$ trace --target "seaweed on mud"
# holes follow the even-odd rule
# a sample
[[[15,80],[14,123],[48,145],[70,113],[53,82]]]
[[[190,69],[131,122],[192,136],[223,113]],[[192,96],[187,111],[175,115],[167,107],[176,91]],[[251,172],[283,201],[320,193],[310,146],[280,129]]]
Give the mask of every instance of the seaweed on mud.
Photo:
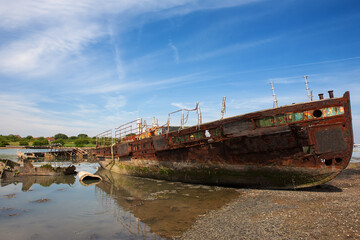
[[[39,199],[34,201],[29,201],[32,203],[43,203],[51,201],[51,199],[41,198],[43,199]]]

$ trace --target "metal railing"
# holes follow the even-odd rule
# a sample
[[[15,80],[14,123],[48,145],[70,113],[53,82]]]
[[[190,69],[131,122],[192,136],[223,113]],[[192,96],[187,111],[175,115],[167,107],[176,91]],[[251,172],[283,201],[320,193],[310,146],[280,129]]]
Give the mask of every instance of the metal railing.
[[[141,118],[135,120],[122,125],[116,128],[115,129],[115,141],[117,142],[122,141],[123,138],[132,136],[133,135],[137,135],[142,133],[143,131],[143,123]]]
[[[188,121],[189,113],[195,111],[197,115],[197,128],[199,128],[202,123],[202,116],[198,101],[194,109],[189,109],[183,108],[168,114],[168,119],[166,124],[162,126],[158,126],[157,119],[153,119],[153,125],[147,125],[145,120],[141,118],[132,121],[122,125],[114,129],[114,138],[112,134],[112,129],[108,130],[96,135],[96,146],[112,146],[117,143],[123,141],[131,141],[137,138],[143,138],[148,136],[146,135],[152,135],[148,133],[150,133],[158,135],[171,132],[169,131],[179,130],[183,129]],[[171,127],[170,125],[171,115],[180,112],[181,112],[181,120],[180,127]],[[186,111],[186,117],[184,114]]]
[[[176,111],[172,112],[168,114],[167,129],[167,133],[169,133],[170,129],[170,125],[171,115],[176,113],[181,112],[181,121],[179,130],[183,129],[185,124],[187,123],[189,117],[189,113],[193,111],[196,111],[197,115],[197,127],[199,128],[202,123],[202,119],[201,110],[199,106],[199,102],[197,102],[196,105],[197,106],[193,109],[185,109],[187,108],[180,109]],[[186,117],[184,116],[184,112],[186,112]]]
[[[105,131],[97,135],[96,136],[96,146],[111,146],[113,143],[112,129]]]

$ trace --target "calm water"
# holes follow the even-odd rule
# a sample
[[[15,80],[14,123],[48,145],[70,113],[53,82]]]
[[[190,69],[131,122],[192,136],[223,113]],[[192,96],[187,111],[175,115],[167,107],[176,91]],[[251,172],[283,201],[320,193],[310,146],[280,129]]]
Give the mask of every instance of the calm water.
[[[31,177],[23,178],[15,182],[2,181],[0,188],[0,225],[1,239],[162,239],[178,235],[190,227],[198,217],[211,210],[218,209],[238,196],[238,192],[233,189],[152,180],[125,176],[98,169],[98,163],[82,163],[76,165],[78,171],[84,170],[101,175],[105,180],[95,185],[85,186],[80,183],[77,176],[59,177]],[[71,163],[56,163],[57,165],[67,166]]]

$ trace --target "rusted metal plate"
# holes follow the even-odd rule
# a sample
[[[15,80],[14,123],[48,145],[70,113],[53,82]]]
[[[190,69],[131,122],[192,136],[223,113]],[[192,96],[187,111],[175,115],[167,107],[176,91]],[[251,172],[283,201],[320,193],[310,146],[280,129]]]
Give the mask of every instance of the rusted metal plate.
[[[161,151],[169,148],[167,141],[164,136],[158,135],[160,136],[153,136],[152,138],[155,151]]]
[[[331,126],[327,127],[321,127],[314,129],[315,140],[315,144],[317,153],[321,154],[324,153],[340,151],[346,150],[346,143],[344,139],[342,128],[342,126]]]
[[[245,120],[247,121],[240,121],[227,123],[222,125],[224,135],[237,136],[241,136],[245,135],[250,131],[254,129],[254,125],[253,124],[250,120]]]
[[[118,155],[119,157],[128,156],[129,154],[129,144],[127,143],[123,143],[119,145],[118,146]]]

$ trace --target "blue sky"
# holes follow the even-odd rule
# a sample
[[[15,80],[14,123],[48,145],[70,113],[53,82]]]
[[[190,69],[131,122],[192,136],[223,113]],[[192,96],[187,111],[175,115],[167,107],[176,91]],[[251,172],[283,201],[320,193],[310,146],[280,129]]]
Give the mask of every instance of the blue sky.
[[[165,124],[168,113],[183,107],[193,108],[199,100],[204,122],[220,118],[222,96],[227,96],[227,117],[272,107],[272,95],[269,82],[274,81],[279,105],[307,101],[303,76],[308,74],[309,86],[315,96],[333,89],[336,96],[340,96],[348,89],[351,94],[355,142],[360,142],[360,1],[354,0],[339,1],[327,0],[272,1],[228,0],[223,1],[169,0],[110,0],[102,2],[86,0],[71,1],[67,0],[16,0],[0,2],[0,134],[14,134],[40,136],[52,136],[60,132],[70,136],[85,133],[92,136],[140,117],[150,122],[155,115],[161,124]],[[174,125],[180,124],[175,118]]]

